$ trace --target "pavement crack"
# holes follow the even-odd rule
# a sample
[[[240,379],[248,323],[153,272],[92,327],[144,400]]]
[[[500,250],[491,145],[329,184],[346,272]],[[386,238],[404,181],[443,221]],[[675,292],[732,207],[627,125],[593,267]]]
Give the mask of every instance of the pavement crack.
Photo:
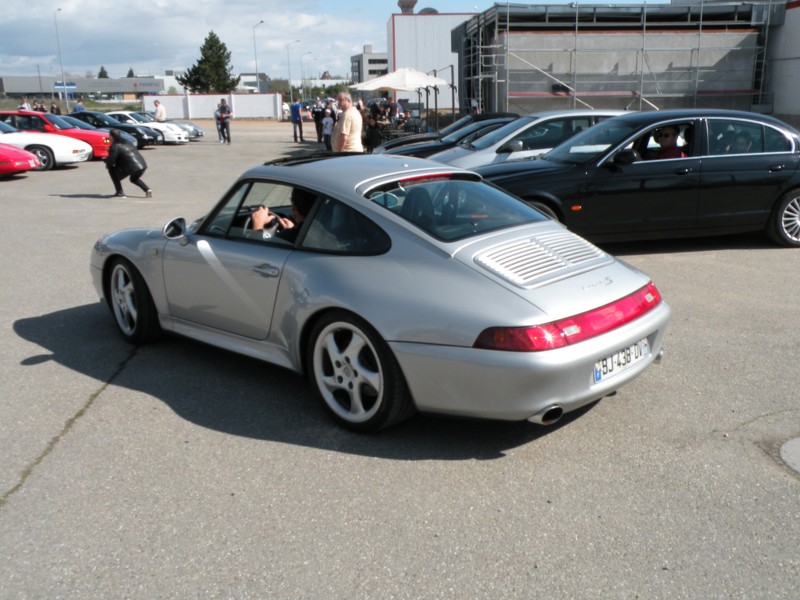
[[[70,431],[82,416],[86,414],[96,401],[103,393],[118,377],[125,369],[127,365],[138,353],[135,347],[127,357],[119,363],[118,367],[108,380],[98,389],[90,395],[84,405],[66,421],[59,433],[50,440],[45,448],[22,472],[17,483],[3,494],[0,498],[0,509],[4,508],[7,501],[22,488],[37,466],[41,464],[53,451],[58,444]]]

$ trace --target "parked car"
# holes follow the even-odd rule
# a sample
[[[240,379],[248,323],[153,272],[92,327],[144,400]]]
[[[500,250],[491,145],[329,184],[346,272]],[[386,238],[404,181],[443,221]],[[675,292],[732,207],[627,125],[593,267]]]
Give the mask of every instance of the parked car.
[[[453,123],[436,132],[420,133],[413,134],[394,139],[388,140],[374,150],[374,153],[380,154],[403,145],[412,144],[440,139],[472,123],[491,119],[508,117],[517,118],[521,116],[516,113],[502,112],[495,113],[484,113],[472,115],[466,115],[460,118]]]
[[[636,377],[659,356],[670,310],[648,276],[617,260],[499,188],[485,184],[476,174],[413,157],[317,155],[278,160],[246,171],[208,214],[189,225],[179,217],[160,229],[125,229],[98,239],[90,257],[95,288],[108,305],[121,336],[134,344],[154,340],[163,329],[307,374],[327,410],[342,426],[361,431],[381,429],[419,411],[552,424],[563,414],[604,397]],[[255,230],[255,210],[263,217],[264,205],[276,215],[295,215],[294,242],[275,227]],[[303,198],[308,216],[300,220]]]
[[[186,120],[167,119],[166,122],[174,124],[183,129],[187,134],[190,141],[198,139],[204,136],[204,130],[193,122]],[[149,122],[155,122],[154,112],[150,111],[140,111],[136,113],[144,117]]]
[[[608,120],[580,134],[537,160],[478,169],[486,178],[563,222],[569,229],[597,241],[607,241],[726,234],[750,231],[764,231],[779,245],[800,247],[800,139],[796,129],[772,117],[748,112],[705,109],[689,109],[627,114]],[[658,139],[666,127],[676,130],[683,157],[658,160]],[[736,139],[748,142],[737,146]]]
[[[625,112],[617,110],[580,110],[553,111],[530,114],[520,118],[486,135],[468,145],[461,145],[430,156],[431,159],[463,168],[471,169],[490,164],[521,160],[541,155],[582,130],[587,129],[605,119]]]
[[[149,128],[142,124],[136,124],[124,123],[104,113],[95,111],[81,111],[72,113],[68,116],[74,118],[100,129],[108,129],[115,128],[136,138],[136,144],[139,149],[159,143],[164,139],[161,133]]]
[[[434,154],[462,144],[467,145],[479,138],[514,120],[512,117],[504,117],[473,122],[439,139],[418,142],[399,146],[385,151],[386,154],[391,154],[424,158]]]
[[[102,132],[108,135],[110,129],[104,128],[97,128],[90,124],[75,118],[69,115],[61,115],[60,118],[72,125],[78,128],[93,131],[97,131]],[[138,144],[136,138],[125,132],[120,130],[120,136],[125,142],[136,147]]]
[[[90,145],[80,140],[64,136],[46,133],[22,132],[0,120],[0,142],[8,144],[28,151],[35,155],[40,160],[40,166],[34,170],[47,171],[57,166],[59,167],[87,161],[92,155],[92,149]]]
[[[5,178],[31,170],[37,169],[42,165],[35,154],[8,144],[0,143],[0,178]]]
[[[161,123],[153,121],[149,121],[135,111],[113,111],[106,114],[124,123],[135,125],[142,125],[163,133],[163,143],[176,144],[181,144],[188,143],[188,137],[185,131],[176,125],[169,123]]]
[[[61,135],[85,142],[91,146],[93,158],[100,159],[107,157],[111,140],[107,133],[81,129],[67,122],[57,115],[35,111],[0,111],[0,121],[12,126],[21,131]]]

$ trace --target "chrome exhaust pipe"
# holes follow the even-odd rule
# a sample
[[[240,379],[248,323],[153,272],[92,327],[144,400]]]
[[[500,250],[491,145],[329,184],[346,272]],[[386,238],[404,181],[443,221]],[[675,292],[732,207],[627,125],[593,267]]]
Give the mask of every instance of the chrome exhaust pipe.
[[[545,408],[527,419],[530,422],[542,425],[551,425],[557,422],[562,417],[564,412],[562,407],[556,404],[554,404]]]

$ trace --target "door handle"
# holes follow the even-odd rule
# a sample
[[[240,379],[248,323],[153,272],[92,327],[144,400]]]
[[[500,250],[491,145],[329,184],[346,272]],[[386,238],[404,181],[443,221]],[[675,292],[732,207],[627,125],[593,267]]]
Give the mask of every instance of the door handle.
[[[257,273],[263,277],[277,277],[279,274],[279,269],[276,267],[267,263],[262,263],[264,264],[257,265],[252,268],[253,271]]]
[[[785,165],[784,164],[780,164],[778,165],[773,165],[769,167],[769,171],[772,172],[779,172],[785,169]]]
[[[684,167],[684,168],[677,169],[675,170],[675,174],[680,175],[685,175],[693,171],[692,170],[692,169],[688,167]]]

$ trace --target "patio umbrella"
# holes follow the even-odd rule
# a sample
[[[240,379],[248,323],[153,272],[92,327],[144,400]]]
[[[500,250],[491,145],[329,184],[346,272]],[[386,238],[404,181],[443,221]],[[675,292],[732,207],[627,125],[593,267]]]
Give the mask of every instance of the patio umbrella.
[[[389,74],[364,82],[349,87],[353,89],[361,91],[379,90],[400,91],[414,91],[422,88],[449,85],[447,81],[441,78],[432,76],[412,68],[401,68]]]

